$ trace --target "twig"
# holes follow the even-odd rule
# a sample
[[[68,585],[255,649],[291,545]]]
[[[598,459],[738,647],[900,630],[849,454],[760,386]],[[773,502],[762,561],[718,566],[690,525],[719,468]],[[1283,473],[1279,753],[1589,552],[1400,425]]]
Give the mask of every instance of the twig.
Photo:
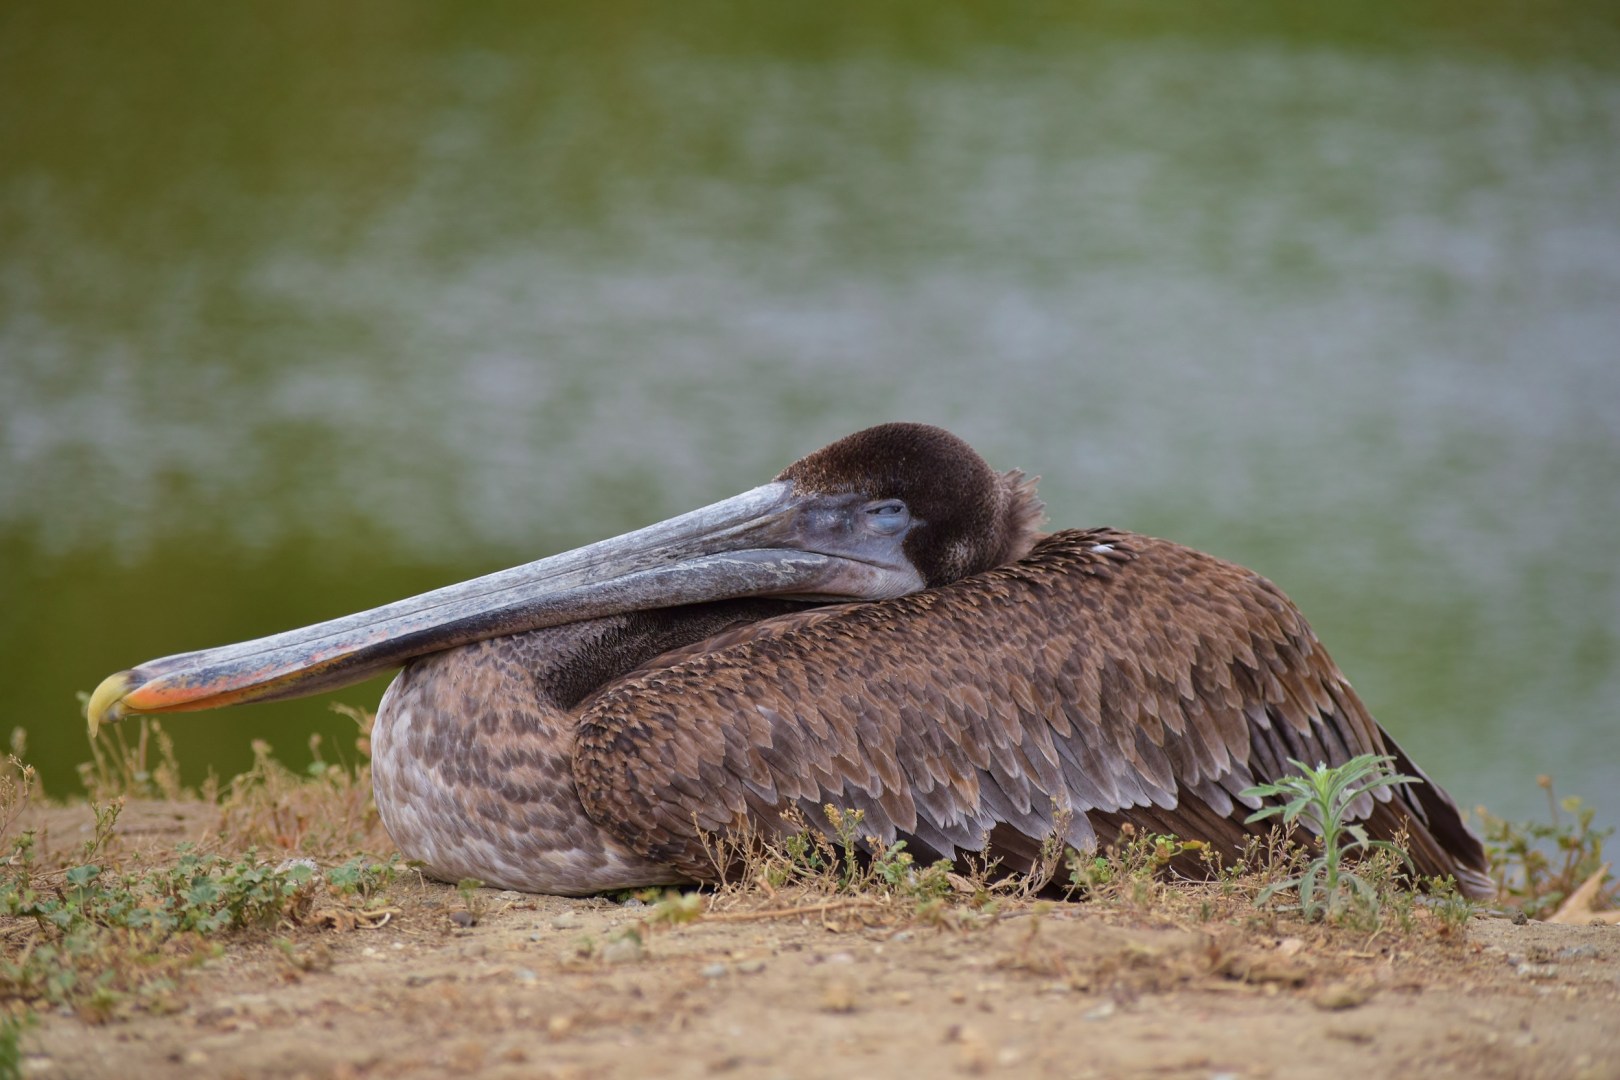
[[[391,906],[376,909],[356,912],[357,919],[364,920],[358,928],[367,929],[378,929],[386,925],[393,916],[403,914],[403,909]]]
[[[824,915],[831,911],[854,907],[872,907],[879,906],[873,901],[861,899],[849,899],[802,907],[770,909],[764,911],[705,914],[701,921],[708,922],[747,922],[816,914]]]

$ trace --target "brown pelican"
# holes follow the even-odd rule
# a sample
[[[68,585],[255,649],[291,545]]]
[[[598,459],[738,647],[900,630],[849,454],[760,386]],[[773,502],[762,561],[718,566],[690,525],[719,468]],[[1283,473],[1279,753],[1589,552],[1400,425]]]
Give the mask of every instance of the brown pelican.
[[[706,837],[743,827],[768,835],[796,816],[819,824],[826,803],[864,812],[863,832],[926,858],[959,858],[988,845],[1011,866],[1027,865],[1056,828],[1080,851],[1111,841],[1125,824],[1235,849],[1253,829],[1244,819],[1260,802],[1241,791],[1289,773],[1288,760],[1335,765],[1364,752],[1391,755],[1401,773],[1422,774],[1375,722],[1289,599],[1257,574],[1164,540],[1104,528],[1038,534],[1042,506],[1020,472],[996,473],[964,442],[936,427],[891,423],[848,436],[792,464],[769,484],[633,533],[350,616],[245,643],[168,657],[108,677],[91,698],[90,727],[131,714],[197,709],[329,690],[404,664],[380,704],[372,740],[377,810],[398,847],[438,876],[561,895],[714,878]],[[1404,833],[1419,873],[1454,876],[1471,896],[1490,893],[1483,849],[1444,790],[1428,781],[1364,795],[1356,810],[1374,837]]]

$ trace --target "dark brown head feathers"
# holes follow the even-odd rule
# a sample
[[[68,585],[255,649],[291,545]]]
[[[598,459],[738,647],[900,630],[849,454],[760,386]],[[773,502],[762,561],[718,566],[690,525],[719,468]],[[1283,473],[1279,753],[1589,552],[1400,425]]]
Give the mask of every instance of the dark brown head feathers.
[[[919,524],[906,539],[905,550],[930,587],[941,585],[1021,558],[1032,548],[1044,508],[1035,493],[1035,482],[1016,470],[998,474],[963,440],[936,426],[912,423],[891,423],[869,428],[839,440],[789,466],[776,479],[790,481],[805,492],[823,494],[859,493],[873,499],[895,498],[904,501]]]

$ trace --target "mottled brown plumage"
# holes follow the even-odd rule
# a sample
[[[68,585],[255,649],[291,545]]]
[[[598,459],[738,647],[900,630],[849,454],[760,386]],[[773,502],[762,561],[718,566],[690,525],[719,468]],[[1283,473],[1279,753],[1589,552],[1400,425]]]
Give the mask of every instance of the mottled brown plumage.
[[[1256,828],[1244,820],[1259,803],[1240,792],[1290,772],[1289,759],[1337,765],[1360,753],[1390,754],[1405,774],[1419,771],[1372,719],[1296,608],[1269,582],[1249,571],[1169,542],[1103,528],[1036,536],[1040,504],[1020,473],[997,474],[960,440],[937,428],[896,423],[857,433],[795,463],[768,485],[636,533],[318,626],[224,648],[164,658],[109,678],[91,699],[91,724],[135,712],[187,709],[310,692],[406,662],[378,710],[372,761],[378,811],[400,849],[439,876],[563,894],[715,877],[708,835],[740,829],[769,835],[797,818],[825,827],[824,804],[863,811],[862,832],[884,843],[903,838],[917,856],[955,858],[983,850],[1020,868],[1055,830],[1081,850],[1112,840],[1127,823],[1234,851]],[[1442,789],[1427,782],[1364,795],[1354,810],[1375,838],[1404,834],[1421,875],[1454,875],[1471,896],[1490,893],[1483,849]]]
[[[1249,571],[1163,540],[1098,528],[1048,536],[1023,560],[933,590],[875,604],[848,605],[779,618],[654,660],[591,698],[580,712],[573,771],[586,812],[635,853],[699,879],[715,873],[698,831],[778,827],[789,807],[817,822],[826,803],[865,811],[864,830],[885,843],[903,837],[919,855],[958,858],[994,832],[999,856],[1024,867],[1067,810],[1066,841],[1084,850],[1113,839],[1122,824],[1206,840],[1229,852],[1257,827],[1242,822],[1259,801],[1239,798],[1242,789],[1287,773],[1289,758],[1336,765],[1361,752],[1392,753],[1405,772],[1416,769],[1372,719],[1297,610],[1273,585]],[[1488,888],[1482,851],[1445,794],[1431,784],[1382,792],[1359,808],[1377,837],[1407,830],[1420,873],[1457,875],[1474,892]]]

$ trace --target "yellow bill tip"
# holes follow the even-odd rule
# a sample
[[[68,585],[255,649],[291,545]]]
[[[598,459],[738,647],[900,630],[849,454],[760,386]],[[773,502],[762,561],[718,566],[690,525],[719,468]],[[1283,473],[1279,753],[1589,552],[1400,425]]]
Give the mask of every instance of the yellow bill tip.
[[[97,687],[90,697],[86,713],[90,737],[95,739],[102,723],[115,723],[122,720],[127,710],[123,700],[133,687],[130,671],[123,671],[105,678]]]

